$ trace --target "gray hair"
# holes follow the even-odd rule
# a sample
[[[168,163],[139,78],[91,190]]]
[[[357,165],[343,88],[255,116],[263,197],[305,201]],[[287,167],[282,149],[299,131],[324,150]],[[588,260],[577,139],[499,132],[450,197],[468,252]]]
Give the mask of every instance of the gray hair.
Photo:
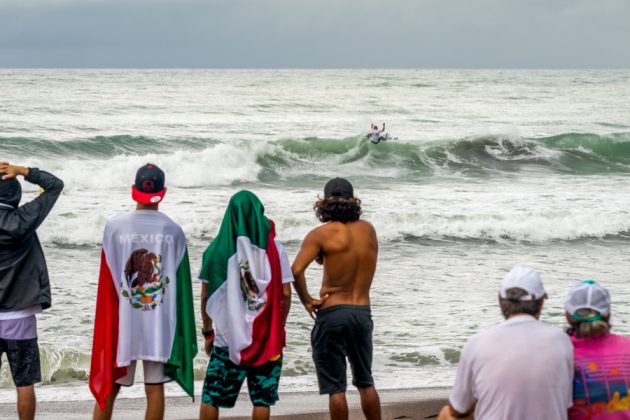
[[[519,300],[523,297],[528,295],[526,290],[519,288],[511,288],[506,290],[506,298],[499,297],[499,303],[502,314],[506,319],[513,315],[522,314],[528,314],[532,316],[537,316],[541,310],[544,297],[537,300]]]

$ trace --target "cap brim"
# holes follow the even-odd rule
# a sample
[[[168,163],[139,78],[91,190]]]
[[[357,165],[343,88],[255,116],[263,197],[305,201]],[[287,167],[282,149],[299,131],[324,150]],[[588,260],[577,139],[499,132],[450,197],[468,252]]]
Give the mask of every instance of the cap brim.
[[[165,187],[162,191],[150,193],[146,193],[139,190],[134,186],[132,186],[132,196],[133,200],[137,202],[142,204],[153,205],[160,203],[162,201],[167,189]]]

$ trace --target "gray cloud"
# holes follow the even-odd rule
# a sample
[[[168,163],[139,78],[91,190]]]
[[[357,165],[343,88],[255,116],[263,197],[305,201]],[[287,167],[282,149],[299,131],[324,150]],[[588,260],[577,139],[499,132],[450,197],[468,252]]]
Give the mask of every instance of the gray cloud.
[[[322,68],[357,67],[560,68],[630,68],[630,2],[623,0],[323,0],[316,2],[289,0],[81,0],[3,0],[0,4],[0,66],[7,67],[306,67]]]

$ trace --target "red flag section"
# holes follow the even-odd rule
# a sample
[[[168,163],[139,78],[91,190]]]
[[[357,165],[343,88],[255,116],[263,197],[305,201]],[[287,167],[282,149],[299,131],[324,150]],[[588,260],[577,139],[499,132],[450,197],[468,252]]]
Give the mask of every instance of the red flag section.
[[[275,224],[270,219],[271,227],[266,252],[271,268],[272,278],[267,290],[267,301],[265,307],[253,322],[252,344],[241,351],[241,366],[259,366],[280,355],[285,344],[284,313],[284,305],[282,277],[280,259],[275,242]]]
[[[92,351],[91,368],[89,382],[89,387],[101,409],[105,408],[106,399],[111,393],[115,381],[126,375],[127,367],[116,368],[117,348],[118,342],[119,302],[117,293],[103,249],[101,256],[101,261],[96,308],[94,333]]]

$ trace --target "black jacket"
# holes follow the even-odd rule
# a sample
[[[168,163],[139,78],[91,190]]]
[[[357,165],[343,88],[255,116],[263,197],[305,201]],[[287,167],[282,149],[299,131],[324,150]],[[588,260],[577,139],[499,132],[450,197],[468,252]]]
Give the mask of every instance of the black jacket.
[[[47,216],[58,198],[64,186],[63,182],[52,174],[31,167],[25,181],[37,184],[45,191],[32,201],[18,208],[13,208],[5,204],[0,204],[0,312],[16,311],[40,304],[45,309],[51,307],[51,295],[49,279],[44,254],[36,233],[37,229]]]

